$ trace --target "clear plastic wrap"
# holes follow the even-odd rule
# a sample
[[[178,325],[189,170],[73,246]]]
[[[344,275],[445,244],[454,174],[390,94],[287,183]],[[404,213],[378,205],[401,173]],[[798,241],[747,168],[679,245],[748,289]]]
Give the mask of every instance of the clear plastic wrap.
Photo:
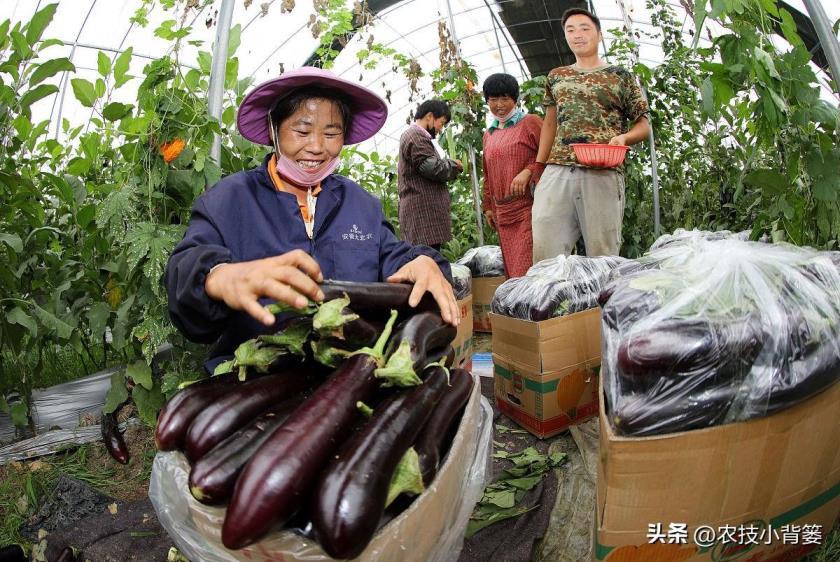
[[[606,394],[608,418],[618,435],[654,435],[724,424],[765,416],[807,399],[840,380],[840,272],[837,252],[818,252],[808,248],[743,241],[733,238],[716,240],[694,237],[677,244],[664,245],[639,259],[637,269],[613,280],[602,293],[602,375]]]
[[[612,270],[628,260],[617,256],[586,257],[573,255],[574,256],[560,256],[541,261],[530,268],[524,277],[509,279],[499,286],[491,303],[491,310],[497,314],[533,321],[540,321],[581,311],[598,306],[597,298],[610,276]]]
[[[734,233],[728,230],[714,231],[707,231],[695,229],[691,230],[687,230],[680,228],[675,230],[672,234],[663,234],[653,243],[650,249],[652,251],[667,246],[676,244],[678,245],[696,239],[704,239],[708,241],[715,241],[729,239],[745,241],[749,240],[750,231],[743,231]]]
[[[474,505],[482,495],[489,466],[492,441],[492,408],[487,400],[481,396],[478,378],[447,456],[436,477],[427,490],[413,501],[408,508],[380,529],[367,548],[356,560],[363,561],[440,562],[457,560],[465,530]],[[194,500],[188,489],[189,465],[180,452],[158,453],[155,458],[151,478],[149,495],[159,520],[179,549],[191,560],[206,562],[224,562],[235,560],[258,562],[279,561],[332,561],[315,542],[290,531],[277,531],[255,544],[237,551],[228,550],[221,544],[220,531],[225,508],[205,506]]]
[[[503,258],[500,246],[490,245],[469,249],[465,253],[456,263],[468,267],[471,272],[473,277],[484,277],[503,276],[505,275]]]
[[[456,299],[459,300],[469,296],[472,292],[472,274],[470,270],[467,266],[454,263],[450,264],[453,280],[453,287]]]

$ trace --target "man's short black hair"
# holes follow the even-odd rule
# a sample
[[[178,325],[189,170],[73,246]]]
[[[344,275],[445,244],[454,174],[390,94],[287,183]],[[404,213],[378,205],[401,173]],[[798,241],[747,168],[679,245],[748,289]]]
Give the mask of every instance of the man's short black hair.
[[[337,89],[314,86],[305,86],[293,90],[276,101],[270,112],[272,121],[275,127],[279,127],[283,122],[301,108],[305,102],[311,99],[324,99],[333,102],[336,106],[342,118],[343,131],[346,135],[352,123],[353,115],[351,106],[346,95]]]
[[[561,25],[564,29],[568,18],[574,15],[582,15],[587,17],[592,20],[596,27],[599,32],[601,31],[601,24],[599,18],[592,13],[585,9],[581,8],[570,8],[564,12],[561,18]]]
[[[448,123],[451,119],[451,112],[447,103],[438,99],[433,99],[431,100],[427,100],[419,104],[415,113],[414,118],[416,120],[420,119],[430,112],[432,113],[435,119],[445,116]]]
[[[482,88],[485,101],[492,97],[508,96],[514,100],[518,100],[519,94],[519,85],[517,81],[512,75],[504,73],[496,73],[489,76],[484,82]]]

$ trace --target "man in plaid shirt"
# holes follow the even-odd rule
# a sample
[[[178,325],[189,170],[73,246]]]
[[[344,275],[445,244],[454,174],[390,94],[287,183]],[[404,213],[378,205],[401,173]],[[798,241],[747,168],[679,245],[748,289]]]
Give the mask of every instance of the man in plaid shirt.
[[[413,245],[427,245],[439,251],[442,244],[451,240],[450,195],[446,183],[456,177],[464,169],[460,161],[439,157],[431,140],[441,132],[452,116],[446,103],[440,100],[427,100],[420,104],[415,114],[415,122],[401,135],[398,168],[399,206],[399,219],[402,238]]]

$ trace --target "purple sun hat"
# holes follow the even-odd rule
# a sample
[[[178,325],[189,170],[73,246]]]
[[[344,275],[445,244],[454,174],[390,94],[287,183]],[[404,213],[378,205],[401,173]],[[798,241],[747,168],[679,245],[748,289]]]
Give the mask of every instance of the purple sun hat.
[[[353,118],[350,128],[346,131],[344,144],[349,145],[358,143],[370,138],[380,130],[387,118],[387,107],[383,99],[370,90],[358,84],[341,78],[329,71],[313,67],[304,67],[283,73],[280,77],[261,83],[245,97],[238,110],[237,123],[240,134],[245,138],[257,144],[272,146],[269,130],[267,115],[272,106],[279,97],[296,88],[308,85],[334,88],[347,96]]]

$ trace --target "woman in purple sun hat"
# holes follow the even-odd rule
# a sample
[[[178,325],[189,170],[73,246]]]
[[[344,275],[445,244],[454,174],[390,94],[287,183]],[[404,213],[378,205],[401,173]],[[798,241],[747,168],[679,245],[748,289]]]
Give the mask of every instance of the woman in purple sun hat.
[[[384,101],[370,90],[319,68],[303,67],[261,84],[248,94],[239,108],[237,124],[242,137],[272,148],[261,166],[225,177],[195,201],[187,232],[170,257],[165,275],[171,319],[190,340],[214,344],[206,367],[212,371],[218,363],[230,357],[239,344],[271,329],[276,319],[263,305],[276,300],[302,309],[308,299],[324,299],[318,284],[325,278],[352,281],[381,281],[414,283],[409,303],[415,307],[424,292],[433,294],[444,320],[456,326],[461,319],[450,281],[449,263],[431,247],[410,245],[398,239],[385,218],[379,200],[349,179],[334,173],[342,146],[370,139],[383,125],[388,114]]]

